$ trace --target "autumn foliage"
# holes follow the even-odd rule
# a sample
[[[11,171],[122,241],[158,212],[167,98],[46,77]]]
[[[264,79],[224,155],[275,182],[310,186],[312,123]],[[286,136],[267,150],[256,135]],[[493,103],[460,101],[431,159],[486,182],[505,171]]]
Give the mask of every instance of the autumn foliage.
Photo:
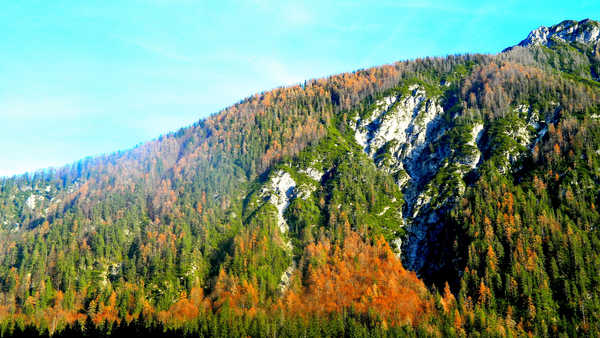
[[[167,310],[161,311],[158,314],[158,318],[164,325],[172,324],[176,326],[181,326],[186,324],[195,320],[208,309],[210,308],[210,302],[205,298],[201,288],[193,287],[188,297],[187,292],[182,292],[179,299]]]
[[[360,314],[374,313],[390,325],[417,324],[433,307],[433,303],[424,284],[415,274],[404,269],[399,258],[393,253],[387,242],[381,239],[372,244],[364,240],[355,232],[349,232],[341,245],[332,244],[329,240],[325,239],[316,244],[312,244],[307,247],[305,257],[306,283],[293,286],[281,301],[281,306],[289,313],[302,316],[311,315],[326,315],[340,313],[350,310]]]

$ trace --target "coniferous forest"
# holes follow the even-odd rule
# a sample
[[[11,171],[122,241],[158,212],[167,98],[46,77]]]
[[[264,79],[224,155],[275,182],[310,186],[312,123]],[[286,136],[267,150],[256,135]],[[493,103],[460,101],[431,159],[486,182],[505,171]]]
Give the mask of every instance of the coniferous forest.
[[[600,42],[554,37],[542,44],[521,44],[494,55],[458,55],[404,61],[315,80],[254,95],[199,122],[126,151],[81,160],[69,166],[0,179],[0,336],[35,336],[270,336],[351,337],[375,336],[600,336]],[[555,29],[576,26],[575,34],[600,27],[598,21],[563,21]]]

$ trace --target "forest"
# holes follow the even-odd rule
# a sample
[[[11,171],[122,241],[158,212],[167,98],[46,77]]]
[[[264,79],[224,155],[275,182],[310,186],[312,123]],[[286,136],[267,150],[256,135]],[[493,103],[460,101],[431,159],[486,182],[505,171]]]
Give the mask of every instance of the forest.
[[[411,60],[327,77],[254,95],[199,122],[127,151],[82,160],[69,166],[0,179],[0,335],[4,337],[137,335],[158,336],[435,336],[600,336],[600,134],[600,45],[556,41],[552,46],[515,47],[495,55],[459,55]],[[369,117],[387,97],[394,97],[393,109],[417,87],[444,110],[439,117],[439,137],[420,149],[419,157],[435,159],[436,169],[412,185],[404,185],[406,172],[398,169],[402,144],[387,142],[372,159],[356,139],[356,122]],[[420,240],[429,241],[422,268],[414,271],[405,268],[407,246],[416,234],[408,210],[434,214],[436,226],[426,227]],[[411,199],[415,191],[430,192],[424,207],[416,210]],[[481,124],[481,137],[471,142],[471,129]],[[464,164],[477,153],[481,155],[472,168]]]

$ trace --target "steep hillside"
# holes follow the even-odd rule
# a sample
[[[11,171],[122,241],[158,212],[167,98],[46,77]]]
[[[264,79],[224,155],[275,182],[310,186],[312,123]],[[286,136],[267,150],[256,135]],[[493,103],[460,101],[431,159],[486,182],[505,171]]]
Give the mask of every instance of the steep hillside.
[[[200,122],[128,151],[81,161],[67,167],[0,180],[0,328],[5,335],[48,331],[53,334],[169,332],[173,334],[321,336],[356,335],[526,335],[598,335],[600,331],[600,237],[597,229],[600,168],[600,59],[597,21],[585,20],[536,29],[523,42],[496,55],[470,55],[420,59],[338,75],[255,95]]]

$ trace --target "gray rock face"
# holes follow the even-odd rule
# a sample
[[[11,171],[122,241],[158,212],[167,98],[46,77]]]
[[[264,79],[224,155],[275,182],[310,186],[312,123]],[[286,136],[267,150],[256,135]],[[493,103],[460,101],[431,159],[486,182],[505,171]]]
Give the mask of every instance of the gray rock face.
[[[294,196],[295,192],[296,184],[290,174],[282,170],[280,170],[272,176],[270,182],[261,190],[261,195],[268,198],[269,202],[273,204],[278,209],[278,224],[282,233],[286,233],[288,230],[288,225],[286,220],[284,217],[284,213]]]
[[[378,166],[392,173],[403,171],[409,174],[401,184],[401,188],[410,180],[420,179],[425,168],[419,160],[419,158],[426,146],[441,135],[441,131],[443,109],[435,99],[427,98],[425,91],[418,86],[414,85],[409,88],[411,92],[408,96],[401,98],[393,96],[385,98],[377,103],[377,107],[367,119],[357,121],[355,129],[355,137],[358,143],[363,147],[365,152],[376,161]]]
[[[543,45],[544,46],[552,46],[557,40],[567,42],[577,42],[587,44],[597,44],[600,40],[600,23],[589,19],[587,19],[580,21],[566,20],[556,25],[549,27],[542,26],[530,33],[525,40],[521,41],[518,45],[522,47],[527,47]]]
[[[297,185],[289,173],[282,170],[280,170],[271,175],[270,179],[262,189],[260,195],[261,197],[266,199],[277,208],[278,225],[282,234],[288,233],[289,227],[284,215],[285,211],[297,194]],[[279,289],[282,293],[288,287],[291,277],[296,267],[294,261],[283,273],[280,279]],[[284,244],[286,250],[290,251],[293,249],[291,240],[287,240]],[[311,194],[310,190],[307,194]]]
[[[30,209],[32,210],[35,209],[36,205],[36,201],[37,197],[35,194],[31,194],[25,202],[26,206]]]
[[[438,211],[433,210],[430,206],[431,197],[428,193],[428,184],[438,171],[449,154],[445,149],[433,149],[435,143],[444,135],[449,123],[443,119],[444,111],[436,98],[427,97],[425,90],[416,84],[409,88],[409,94],[404,96],[392,96],[384,98],[375,104],[376,107],[369,116],[352,123],[351,127],[355,130],[355,139],[375,162],[379,168],[395,176],[397,184],[403,191],[405,200],[403,218],[408,235],[405,241],[398,239],[394,242],[402,249],[404,265],[411,270],[420,271],[425,264],[428,254],[428,239],[432,233],[439,232],[443,224],[439,223]]]

